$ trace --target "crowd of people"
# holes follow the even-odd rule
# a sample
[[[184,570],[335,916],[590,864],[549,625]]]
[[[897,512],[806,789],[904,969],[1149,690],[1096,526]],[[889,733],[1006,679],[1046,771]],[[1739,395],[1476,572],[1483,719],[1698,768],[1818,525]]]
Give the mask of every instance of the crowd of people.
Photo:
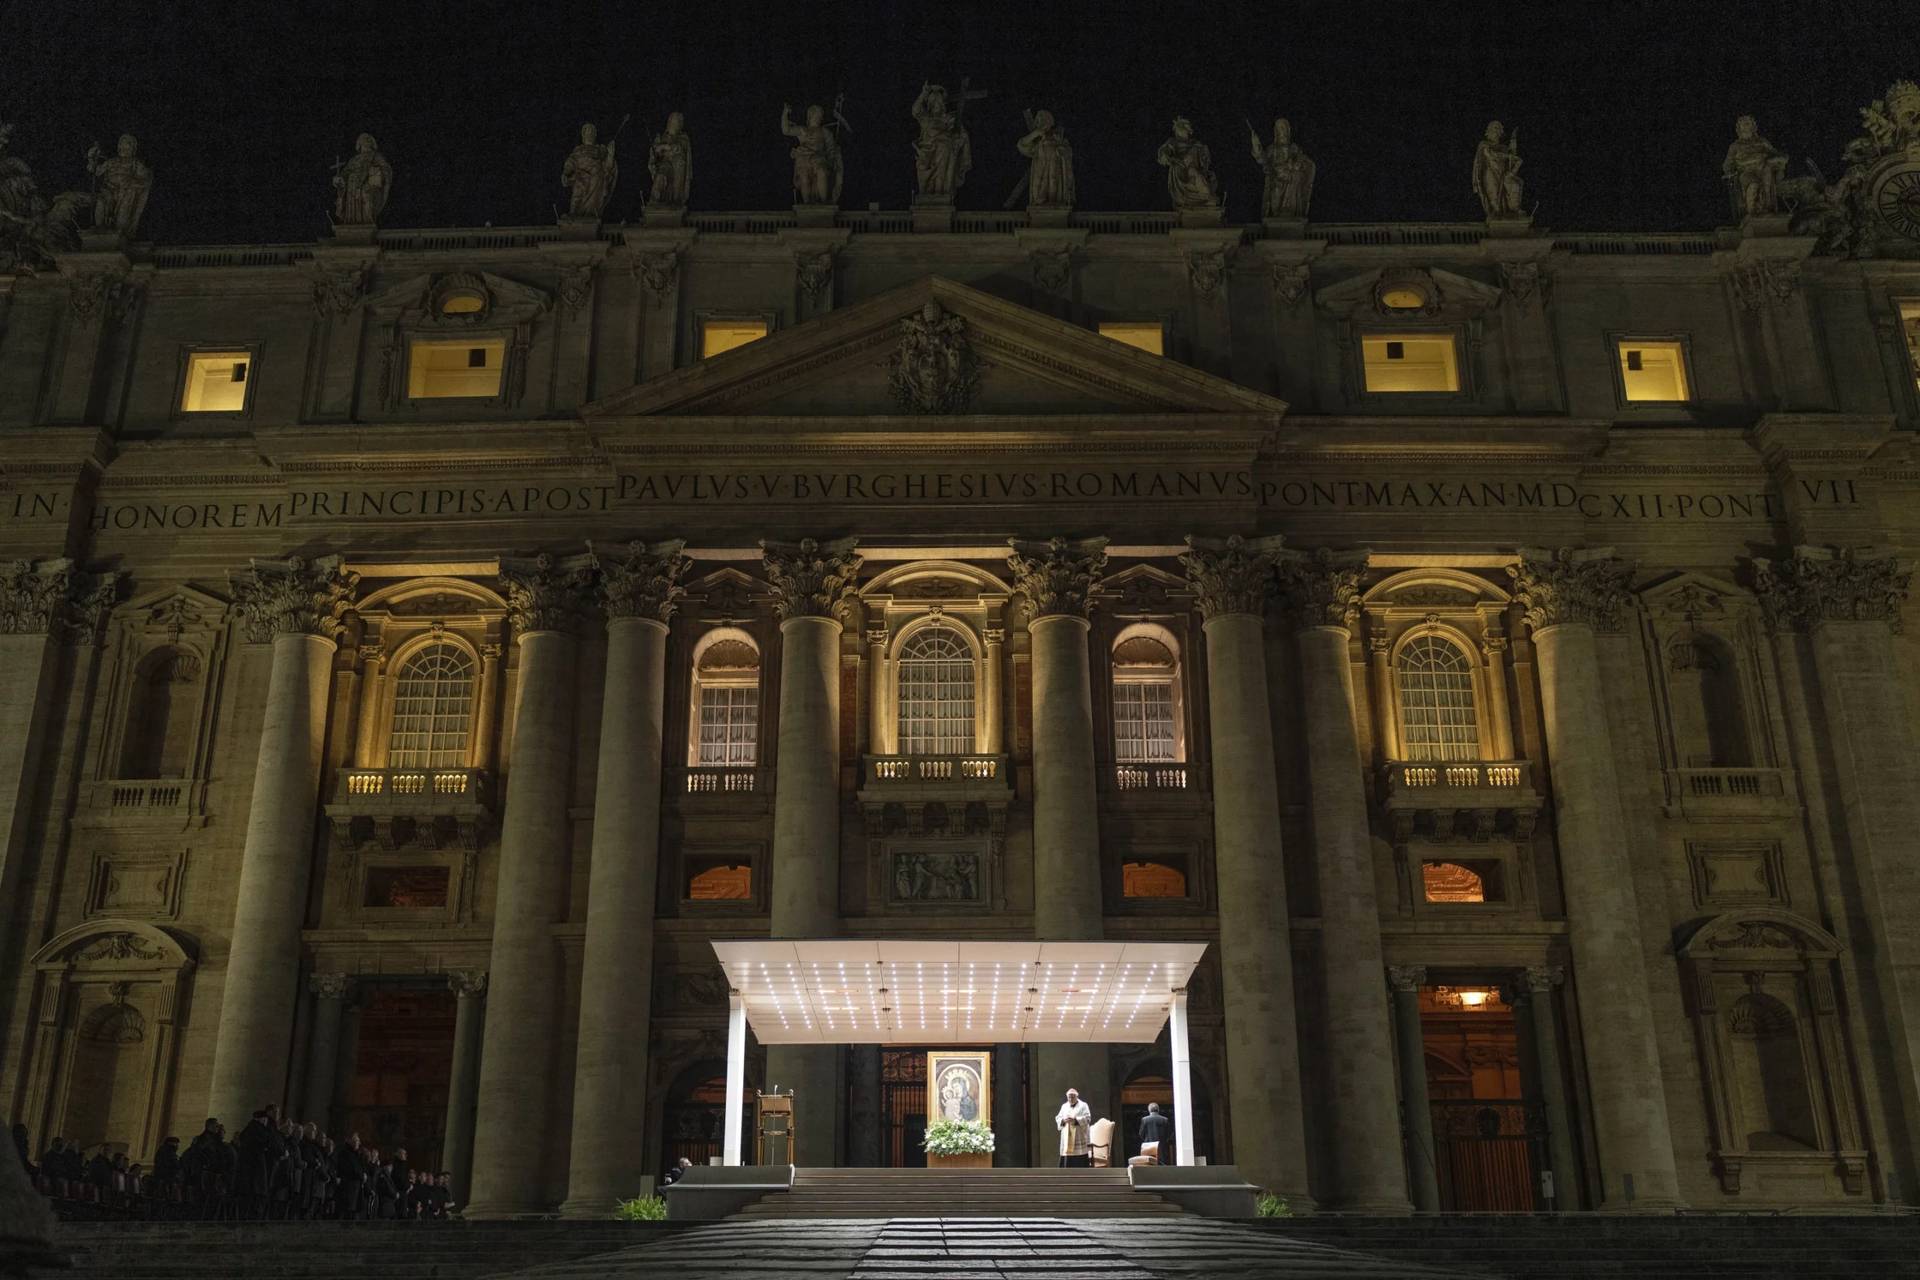
[[[104,1216],[171,1219],[286,1220],[427,1220],[448,1218],[455,1213],[449,1172],[414,1169],[404,1147],[385,1152],[364,1144],[356,1132],[337,1142],[313,1122],[296,1122],[269,1105],[256,1112],[230,1142],[224,1124],[213,1118],[183,1151],[178,1137],[166,1137],[149,1169],[103,1147],[89,1156],[74,1143],[55,1136],[37,1161],[31,1158],[26,1126],[15,1124],[11,1134],[20,1159],[34,1183],[65,1217]]]

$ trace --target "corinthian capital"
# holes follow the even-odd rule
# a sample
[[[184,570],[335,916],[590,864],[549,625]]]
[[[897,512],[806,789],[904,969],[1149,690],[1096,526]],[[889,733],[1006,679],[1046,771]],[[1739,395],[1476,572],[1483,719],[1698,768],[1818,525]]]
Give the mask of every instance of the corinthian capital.
[[[1011,554],[1008,561],[1017,589],[1027,596],[1036,618],[1055,616],[1087,617],[1089,596],[1099,581],[1106,561],[1107,537],[1072,540],[1056,536],[1046,541],[1010,539]]]
[[[1612,548],[1579,549],[1563,547],[1556,550],[1522,548],[1520,563],[1506,567],[1527,624],[1537,630],[1561,624],[1585,624],[1597,631],[1618,631],[1632,600],[1625,584],[1631,572],[1631,564],[1615,556]]]
[[[72,562],[64,557],[42,561],[16,560],[0,568],[0,634],[43,634],[49,632],[59,618],[68,598],[72,575]]]
[[[261,643],[279,634],[308,634],[337,640],[358,585],[358,575],[344,569],[341,556],[336,555],[309,560],[297,556],[281,561],[249,560],[249,570],[232,578],[231,585],[251,640]]]
[[[120,600],[126,576],[124,572],[114,570],[91,574],[74,574],[70,581],[66,605],[66,626],[70,640],[76,643],[98,643],[103,636],[109,616]]]
[[[1786,559],[1753,559],[1754,587],[1771,625],[1803,631],[1822,621],[1886,622],[1898,632],[1911,576],[1911,565],[1887,555],[1875,555],[1872,548],[1830,548],[1799,546]]]
[[[462,970],[448,972],[448,988],[459,997],[470,998],[484,995],[487,988],[488,970]]]
[[[1389,986],[1392,991],[1403,993],[1415,993],[1426,983],[1427,971],[1425,966],[1416,965],[1412,966],[1388,966],[1386,971]]]
[[[774,608],[777,618],[817,617],[831,618],[842,601],[853,592],[855,578],[863,559],[855,550],[859,539],[847,537],[822,543],[810,538],[791,543],[768,540],[761,541],[766,575],[774,592]]]
[[[679,581],[692,562],[682,554],[685,541],[673,540],[649,545],[636,540],[621,548],[612,548],[604,553],[589,542],[588,553],[597,575],[600,599],[608,619],[638,618],[663,622],[669,621],[685,591]]]
[[[543,553],[529,559],[501,559],[500,577],[507,604],[509,621],[518,635],[544,631],[572,631],[592,584],[592,557],[585,555],[559,558]]]
[[[323,999],[344,999],[351,993],[353,984],[350,975],[343,972],[334,972],[328,973],[316,972],[308,976],[308,989],[314,995]]]
[[[1277,535],[1249,540],[1234,534],[1223,540],[1190,535],[1185,539],[1190,550],[1181,557],[1182,566],[1195,591],[1203,616],[1206,620],[1233,613],[1262,617],[1266,601],[1275,587],[1275,562],[1282,550],[1282,538]]]
[[[1369,555],[1366,549],[1337,553],[1326,547],[1310,552],[1281,552],[1276,558],[1276,578],[1280,597],[1302,627],[1327,626],[1351,628],[1358,615],[1362,581]]]

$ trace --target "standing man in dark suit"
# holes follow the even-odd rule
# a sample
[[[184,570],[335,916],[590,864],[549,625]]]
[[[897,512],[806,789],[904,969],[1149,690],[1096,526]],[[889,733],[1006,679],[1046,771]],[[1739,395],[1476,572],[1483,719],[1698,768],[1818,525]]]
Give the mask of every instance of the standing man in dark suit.
[[[1172,1125],[1170,1120],[1161,1113],[1158,1103],[1150,1103],[1147,1114],[1142,1118],[1139,1129],[1142,1148],[1148,1143],[1158,1143],[1159,1163],[1172,1163],[1167,1157],[1166,1143],[1172,1138]]]

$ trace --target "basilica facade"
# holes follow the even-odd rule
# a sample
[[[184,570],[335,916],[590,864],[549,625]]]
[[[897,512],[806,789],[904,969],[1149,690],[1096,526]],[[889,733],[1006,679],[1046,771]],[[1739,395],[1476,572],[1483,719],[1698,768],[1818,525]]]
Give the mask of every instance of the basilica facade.
[[[272,1104],[452,1170],[475,1215],[602,1214],[670,1162],[717,1156],[728,993],[711,941],[763,937],[1205,941],[1190,997],[1196,1150],[1305,1210],[1871,1208],[1920,1198],[1919,648],[1903,629],[1920,491],[1920,226],[1901,221],[1912,145],[1888,143],[1867,179],[1893,194],[1812,223],[1783,214],[1771,168],[1728,162],[1741,217],[1721,232],[1555,233],[1531,225],[1494,139],[1477,167],[1487,222],[1355,225],[1306,222],[1313,169],[1291,164],[1263,223],[1228,223],[1191,170],[1169,213],[963,212],[935,188],[906,212],[695,213],[657,199],[640,223],[613,225],[592,205],[544,228],[375,230],[378,204],[314,244],[156,247],[109,226],[0,281],[0,706],[0,1082],[37,1147],[56,1135],[150,1159],[162,1140]],[[750,1082],[795,1091],[800,1164],[913,1164],[927,1117],[922,1053],[853,1044],[752,1050]],[[1166,1042],[993,1047],[999,1163],[1053,1162],[1052,1110],[1069,1084],[1128,1133],[1171,1076]],[[813,118],[788,130],[821,166],[831,134]]]

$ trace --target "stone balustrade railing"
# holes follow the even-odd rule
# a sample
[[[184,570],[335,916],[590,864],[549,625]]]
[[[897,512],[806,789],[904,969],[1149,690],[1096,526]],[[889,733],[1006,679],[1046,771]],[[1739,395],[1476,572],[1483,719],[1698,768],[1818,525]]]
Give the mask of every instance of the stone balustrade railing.
[[[956,755],[875,755],[866,757],[866,787],[877,790],[898,786],[921,786],[995,784],[1006,786],[1007,762],[1004,756],[984,754]]]

